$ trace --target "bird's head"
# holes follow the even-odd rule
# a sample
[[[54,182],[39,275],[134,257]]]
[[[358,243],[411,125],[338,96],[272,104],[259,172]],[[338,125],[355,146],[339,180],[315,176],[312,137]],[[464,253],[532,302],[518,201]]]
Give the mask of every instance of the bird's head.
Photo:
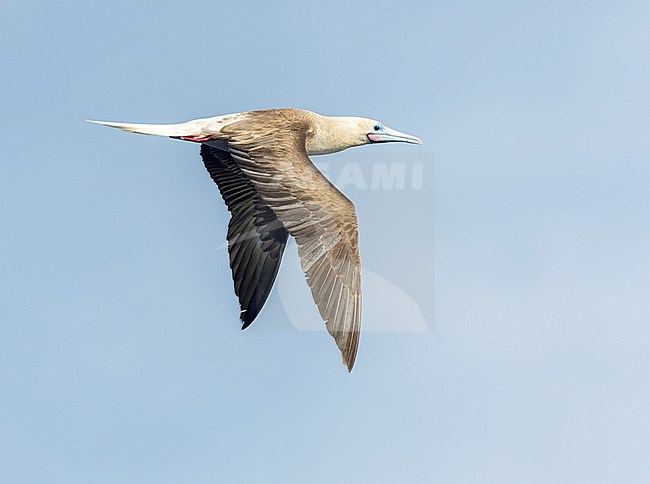
[[[422,144],[422,141],[416,137],[393,129],[376,120],[361,118],[359,118],[360,135],[365,139],[363,144],[371,143],[405,142],[415,144]]]
[[[358,117],[332,117],[318,116],[318,128],[307,141],[307,149],[309,154],[325,154],[340,151],[352,147],[376,143],[403,142],[417,144],[422,144],[421,139],[393,129],[376,120]]]

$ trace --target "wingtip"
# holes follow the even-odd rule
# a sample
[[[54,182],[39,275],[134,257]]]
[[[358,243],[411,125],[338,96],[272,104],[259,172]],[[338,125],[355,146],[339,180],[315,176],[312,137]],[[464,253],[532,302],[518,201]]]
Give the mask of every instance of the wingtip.
[[[355,362],[356,358],[349,359],[344,355],[342,359],[343,364],[345,365],[348,371],[348,373],[351,373],[354,367]]]
[[[248,315],[248,311],[245,309],[240,311],[240,320],[242,324],[241,330],[244,331],[252,324],[255,318],[255,316],[251,317]]]

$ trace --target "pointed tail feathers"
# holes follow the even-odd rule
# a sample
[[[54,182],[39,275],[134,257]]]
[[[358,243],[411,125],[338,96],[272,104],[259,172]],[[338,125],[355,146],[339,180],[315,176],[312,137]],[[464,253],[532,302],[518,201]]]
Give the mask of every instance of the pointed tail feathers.
[[[89,122],[116,128],[134,133],[172,137],[191,136],[196,136],[202,133],[201,126],[197,126],[197,124],[192,122],[176,124],[145,124],[123,123],[88,120]]]
[[[234,113],[212,117],[196,119],[182,123],[174,124],[146,124],[124,123],[90,120],[86,120],[89,122],[116,128],[134,133],[153,135],[185,139],[189,141],[202,142],[209,139],[217,139],[222,128],[236,122],[240,121],[246,117],[247,113]]]

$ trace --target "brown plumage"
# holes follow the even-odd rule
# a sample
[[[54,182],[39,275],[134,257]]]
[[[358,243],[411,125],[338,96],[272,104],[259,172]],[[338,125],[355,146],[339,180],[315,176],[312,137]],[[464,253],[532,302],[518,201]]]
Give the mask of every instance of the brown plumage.
[[[420,143],[419,139],[393,130],[375,121],[363,118],[336,118],[321,116],[308,111],[292,109],[274,109],[207,118],[174,125],[143,125],[116,123],[99,123],[138,133],[162,135],[201,143],[201,154],[206,168],[218,187],[231,215],[227,238],[235,292],[240,301],[242,328],[248,327],[258,315],[271,291],[289,234],[296,240],[302,268],[321,316],[341,352],[344,364],[351,370],[357,355],[361,322],[361,264],[358,245],[358,226],[354,205],[323,176],[309,159],[309,155],[331,153],[362,144],[396,141]]]

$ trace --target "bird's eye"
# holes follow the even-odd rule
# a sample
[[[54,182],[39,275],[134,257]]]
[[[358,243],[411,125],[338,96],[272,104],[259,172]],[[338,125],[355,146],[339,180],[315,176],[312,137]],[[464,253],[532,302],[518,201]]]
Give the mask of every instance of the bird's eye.
[[[374,131],[380,131],[381,127],[378,123],[377,125],[374,126]]]

